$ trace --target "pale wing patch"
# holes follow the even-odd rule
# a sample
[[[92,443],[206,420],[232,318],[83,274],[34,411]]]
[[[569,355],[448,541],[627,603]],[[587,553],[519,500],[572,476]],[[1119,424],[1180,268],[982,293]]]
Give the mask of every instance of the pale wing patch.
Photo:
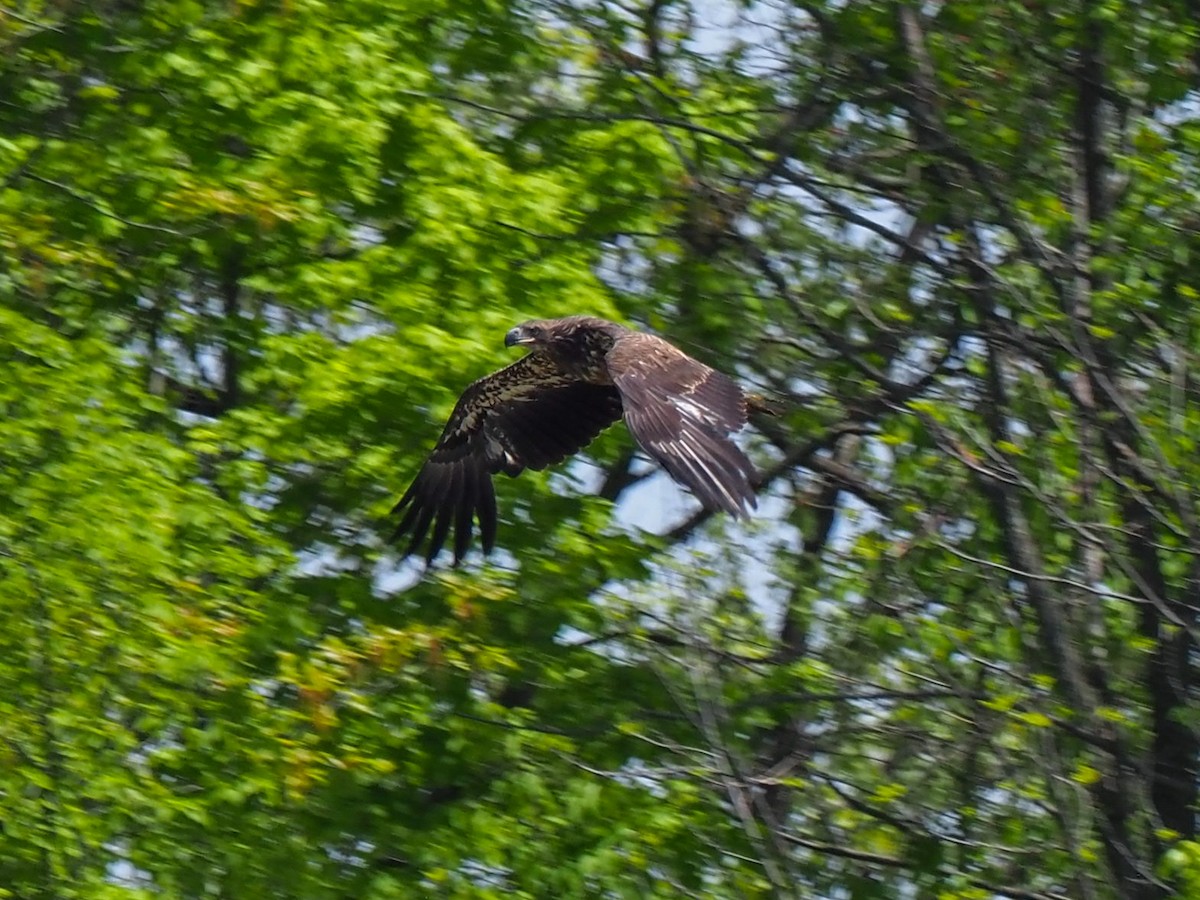
[[[685,417],[694,421],[711,426],[717,426],[721,425],[721,419],[710,410],[705,408],[692,399],[686,396],[675,396],[669,398],[669,402]]]
[[[758,478],[751,462],[728,436],[745,424],[745,402],[741,390],[731,379],[695,360],[660,339],[632,332],[618,340],[608,355],[609,373],[622,396],[626,422],[636,441],[678,481],[690,488],[707,508],[720,509],[739,517],[756,505],[753,487]]]

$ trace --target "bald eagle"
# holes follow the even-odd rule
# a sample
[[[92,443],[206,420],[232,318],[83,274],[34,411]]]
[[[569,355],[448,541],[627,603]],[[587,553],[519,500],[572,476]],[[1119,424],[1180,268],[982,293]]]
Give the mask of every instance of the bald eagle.
[[[676,480],[691,489],[706,508],[741,516],[757,505],[753,489],[758,477],[751,462],[729,436],[747,424],[746,396],[730,378],[694,359],[661,338],[590,316],[527,321],[506,333],[505,345],[528,347],[530,352],[518,361],[471,384],[460,397],[439,440],[409,488],[393,509],[393,515],[403,515],[392,539],[409,536],[405,557],[417,551],[432,528],[425,555],[430,564],[454,529],[454,565],[466,554],[477,519],[485,554],[495,543],[497,512],[491,476],[499,471],[514,477],[527,468],[539,471],[577,452],[622,415],[636,442]]]

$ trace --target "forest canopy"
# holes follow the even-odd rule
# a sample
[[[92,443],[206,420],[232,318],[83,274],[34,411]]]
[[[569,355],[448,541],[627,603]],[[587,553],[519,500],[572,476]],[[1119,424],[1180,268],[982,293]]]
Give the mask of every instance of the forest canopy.
[[[1200,896],[1197,669],[1200,551],[1197,359],[1200,337],[1200,8],[1196,1],[472,0],[11,1],[0,6],[0,854],[0,898],[768,897],[1089,899]],[[518,321],[579,312],[657,333],[779,407],[753,420],[743,444],[763,476],[758,514],[748,523],[706,513],[612,428],[573,465],[496,481],[502,518],[497,553],[453,568],[401,560],[389,511],[421,465],[463,388],[514,358],[502,339]]]

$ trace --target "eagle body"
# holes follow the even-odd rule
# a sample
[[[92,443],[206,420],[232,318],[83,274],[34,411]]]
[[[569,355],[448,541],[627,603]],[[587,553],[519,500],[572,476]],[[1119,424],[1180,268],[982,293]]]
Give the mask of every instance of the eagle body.
[[[530,352],[520,360],[471,384],[460,397],[433,451],[393,511],[402,515],[394,537],[410,536],[405,555],[415,552],[429,536],[424,557],[431,563],[453,531],[455,565],[465,556],[477,521],[485,554],[495,546],[497,511],[491,476],[499,471],[514,477],[525,469],[541,470],[578,452],[622,416],[637,443],[675,479],[690,488],[707,508],[741,516],[756,505],[753,486],[758,480],[752,463],[729,437],[746,424],[746,398],[730,378],[692,358],[664,340],[590,315],[527,321],[507,332],[506,346],[527,346]]]
[[[574,316],[559,319],[528,322],[511,330],[506,338],[507,346],[528,343],[520,337],[528,332],[521,329],[539,328],[548,329],[544,333],[553,335],[553,339],[546,341],[537,351],[550,357],[561,371],[587,383],[612,385],[613,381],[608,369],[607,356],[617,342],[624,336],[640,334],[615,323],[589,316]],[[553,329],[548,325],[554,323]]]

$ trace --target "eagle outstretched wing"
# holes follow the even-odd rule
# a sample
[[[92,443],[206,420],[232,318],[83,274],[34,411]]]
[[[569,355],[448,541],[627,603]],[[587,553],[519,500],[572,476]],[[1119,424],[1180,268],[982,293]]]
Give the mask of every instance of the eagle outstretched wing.
[[[754,487],[758,477],[750,460],[729,437],[747,423],[746,400],[740,388],[730,378],[694,359],[656,336],[630,331],[618,338],[606,357],[608,372],[621,396],[626,424],[639,445],[677,480],[690,488],[707,508],[723,510],[739,518],[756,506]]]
[[[515,476],[525,469],[541,470],[579,451],[622,415],[619,393],[612,385],[588,384],[563,371],[546,355],[530,354],[509,366],[472,383],[460,397],[439,440],[408,490],[393,509],[393,515],[404,514],[392,537],[410,536],[405,556],[415,552],[430,534],[425,556],[428,564],[440,552],[453,528],[455,565],[466,554],[477,519],[485,553],[494,548],[497,512],[491,476],[499,471]]]
[[[468,549],[474,523],[478,520],[485,554],[495,546],[497,512],[491,477],[499,471],[514,476],[527,468],[542,469],[577,452],[622,415],[637,443],[679,482],[690,488],[707,508],[742,516],[755,506],[755,467],[729,436],[747,424],[747,398],[730,378],[694,359],[663,340],[589,315],[524,322],[505,335],[506,346],[529,345],[531,353],[514,364],[475,382],[462,394],[437,444],[392,514],[403,515],[392,539],[409,536],[406,556],[416,551],[428,537],[425,560],[432,563],[452,532],[456,566]]]

